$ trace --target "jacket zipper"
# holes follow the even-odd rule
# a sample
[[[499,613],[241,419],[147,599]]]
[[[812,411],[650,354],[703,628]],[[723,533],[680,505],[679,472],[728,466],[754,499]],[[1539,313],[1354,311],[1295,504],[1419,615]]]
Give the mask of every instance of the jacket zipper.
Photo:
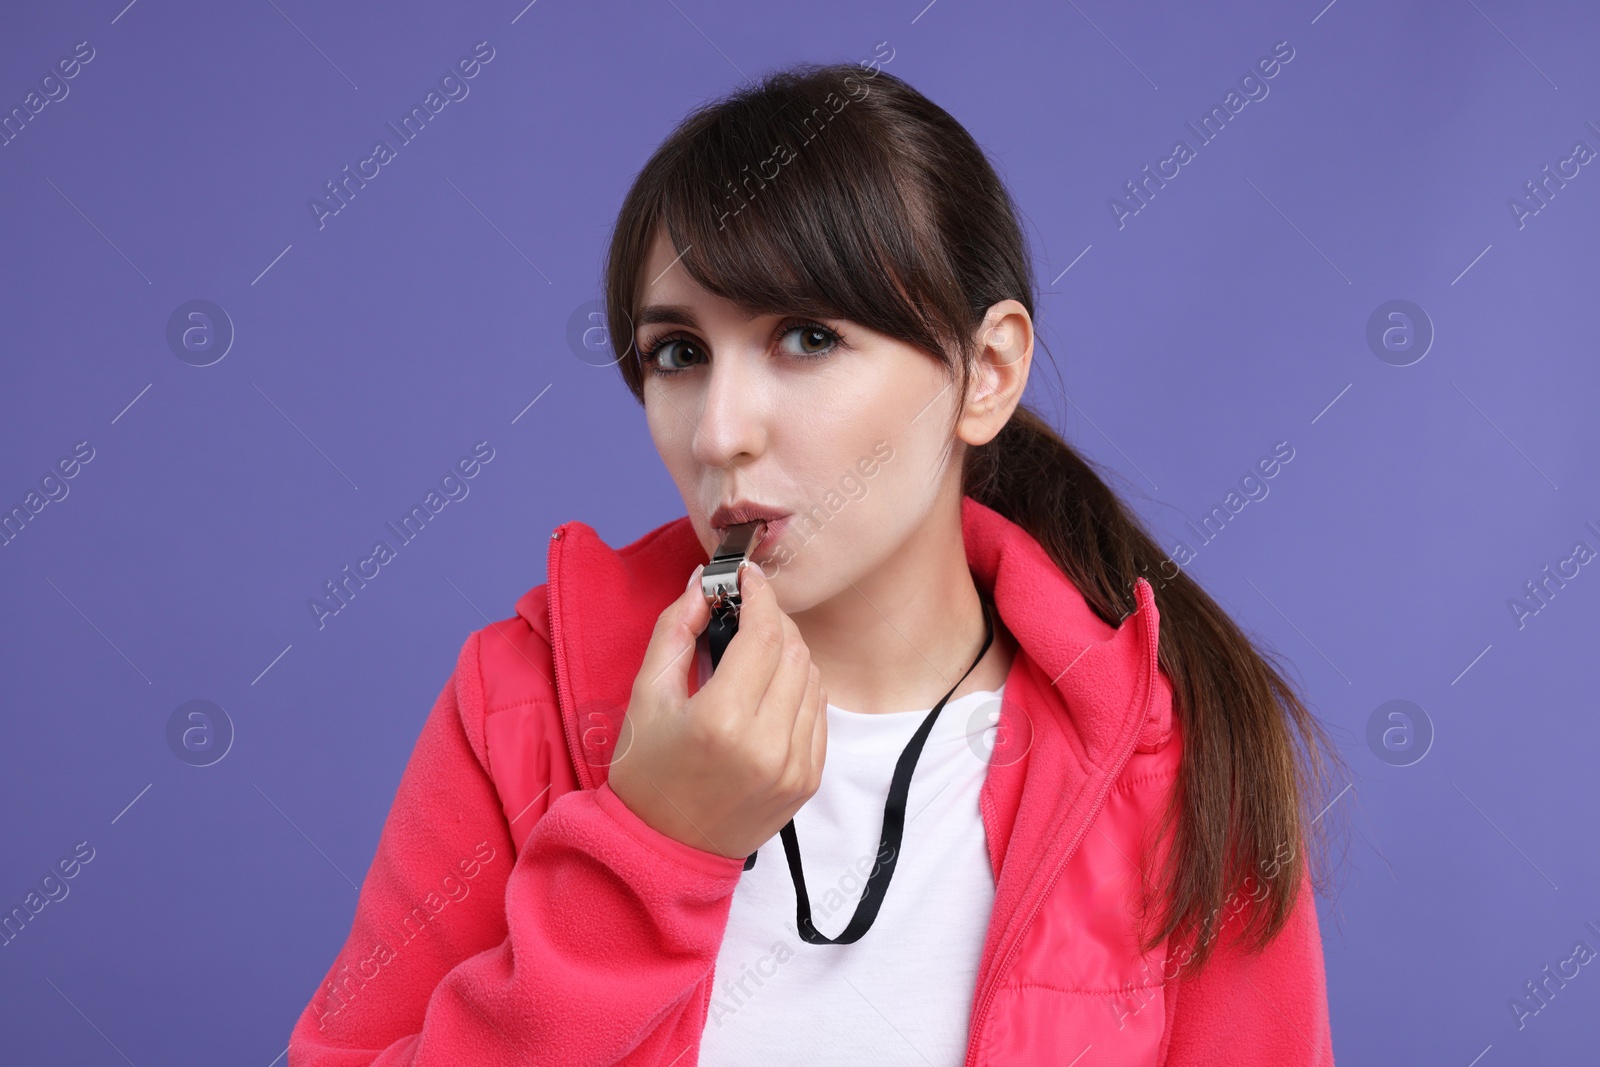
[[[563,708],[573,708],[568,682],[562,633],[560,602],[554,594],[559,581],[562,546],[567,524],[563,523],[553,532],[547,558],[547,601],[558,698],[568,750],[583,788],[595,788],[586,760],[582,758],[578,739],[574,738],[573,729],[581,730],[582,724],[568,721],[570,717],[564,713]],[[705,981],[699,1024],[702,1042],[705,1023],[713,996],[716,969],[714,961]]]
[[[578,777],[584,788],[593,788],[594,784],[589,767],[573,734],[574,729],[581,729],[582,724],[574,722],[576,710],[573,706],[568,683],[561,623],[562,613],[556,594],[561,570],[561,553],[567,524],[563,523],[552,533],[547,558],[547,601],[558,703],[568,750]],[[573,715],[565,714],[569,708]]]
[[[1154,698],[1156,679],[1151,675],[1144,713],[1138,717],[1116,763],[1098,792],[1094,802],[1069,846],[1057,862],[1022,926],[994,970],[978,1012],[972,1024],[964,1067],[977,1067],[977,1050],[984,1022],[1000,985],[1001,978],[1064,867],[1073,855],[1103,806],[1105,800],[1137,746],[1139,735],[1148,716],[1150,700]],[[1151,641],[1147,636],[1147,656],[1154,657],[1154,650],[1149,648]],[[1146,634],[1151,632],[1146,624]]]

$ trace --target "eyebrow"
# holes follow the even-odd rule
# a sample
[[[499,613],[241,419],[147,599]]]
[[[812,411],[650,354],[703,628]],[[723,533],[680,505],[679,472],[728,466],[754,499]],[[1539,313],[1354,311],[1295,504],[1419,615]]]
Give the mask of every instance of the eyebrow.
[[[662,323],[671,323],[680,324],[696,330],[700,328],[697,320],[692,310],[686,306],[665,304],[649,304],[640,309],[632,319],[636,328]]]
[[[682,325],[692,330],[701,330],[700,325],[692,309],[687,306],[671,304],[648,304],[639,310],[632,320],[636,330],[640,328],[656,324],[669,323]],[[764,315],[769,316],[779,316],[798,312],[787,312],[781,309],[763,310],[757,309],[744,316],[745,321],[749,322]]]

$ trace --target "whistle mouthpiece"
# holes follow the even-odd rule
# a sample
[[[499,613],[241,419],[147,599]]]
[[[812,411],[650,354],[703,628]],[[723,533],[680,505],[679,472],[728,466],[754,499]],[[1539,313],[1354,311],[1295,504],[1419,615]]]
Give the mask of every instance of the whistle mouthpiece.
[[[701,575],[702,591],[714,613],[737,615],[741,600],[739,581],[743,569],[749,564],[751,554],[760,541],[766,524],[764,519],[728,527]]]

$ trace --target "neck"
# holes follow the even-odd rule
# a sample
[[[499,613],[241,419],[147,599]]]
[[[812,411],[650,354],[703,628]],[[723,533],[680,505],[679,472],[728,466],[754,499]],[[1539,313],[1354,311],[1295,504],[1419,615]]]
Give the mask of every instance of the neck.
[[[972,692],[998,689],[1005,680],[1017,648],[995,611],[990,615],[995,635],[981,661],[957,684],[982,648],[986,631],[982,601],[967,563],[958,509],[947,510],[948,520],[924,522],[901,548],[835,596],[792,616],[820,671],[830,704],[859,713],[888,713],[930,708],[949,691],[951,701]]]

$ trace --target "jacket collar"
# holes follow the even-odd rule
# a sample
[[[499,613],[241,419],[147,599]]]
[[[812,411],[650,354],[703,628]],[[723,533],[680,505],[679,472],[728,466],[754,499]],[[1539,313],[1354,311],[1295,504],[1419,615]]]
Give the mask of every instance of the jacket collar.
[[[1148,752],[1164,745],[1171,733],[1170,701],[1150,698],[1164,680],[1153,675],[1158,617],[1148,582],[1137,579],[1135,626],[1110,627],[1094,613],[1080,592],[1025,529],[969,496],[962,498],[962,526],[969,567],[980,590],[991,599],[1020,648],[1007,683],[1025,673],[1037,675],[1039,706],[1030,701],[1009,731],[1005,719],[1018,698],[1004,699],[995,763],[1012,769],[1024,761],[1022,746],[1030,746],[1042,725],[1062,732],[1072,751],[1091,768],[1116,764],[1131,728],[1137,731],[1137,747]],[[686,515],[660,526],[620,549],[612,549],[583,521],[564,522],[552,535],[548,560],[548,613],[561,709],[581,783],[591,789],[603,782],[638,668],[659,613],[680,594],[688,572],[708,559]],[[542,630],[545,620],[529,617],[537,609],[534,590],[517,602],[517,611]]]

